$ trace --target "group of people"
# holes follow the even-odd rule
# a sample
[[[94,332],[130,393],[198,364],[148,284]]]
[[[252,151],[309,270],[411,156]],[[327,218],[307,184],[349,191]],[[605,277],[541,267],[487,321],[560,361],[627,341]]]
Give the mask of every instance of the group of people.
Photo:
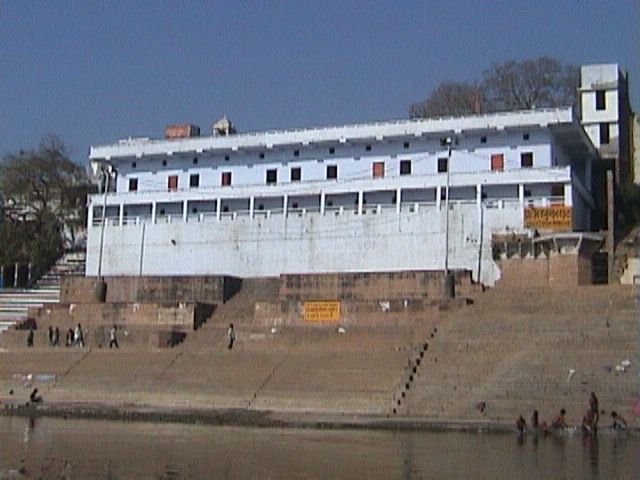
[[[78,324],[75,329],[69,328],[65,337],[65,347],[77,347],[84,348],[85,344],[84,337],[84,333],[80,324]],[[60,337],[61,333],[58,327],[49,326],[48,331],[48,338],[49,346],[55,347],[61,345],[61,339]],[[34,347],[34,329],[31,328],[27,336],[27,347]]]
[[[591,392],[589,398],[587,411],[583,417],[581,428],[585,434],[596,434],[600,415],[598,399],[595,392]],[[550,433],[550,431],[565,429],[569,427],[565,419],[566,411],[563,407],[558,415],[549,426],[546,422],[540,422],[538,411],[534,409],[531,419],[531,428],[534,433],[540,432],[544,434]],[[615,430],[626,430],[627,426],[626,420],[615,411],[611,411],[612,423],[611,428]],[[516,427],[518,434],[523,435],[529,429],[526,421],[521,414],[516,422]]]

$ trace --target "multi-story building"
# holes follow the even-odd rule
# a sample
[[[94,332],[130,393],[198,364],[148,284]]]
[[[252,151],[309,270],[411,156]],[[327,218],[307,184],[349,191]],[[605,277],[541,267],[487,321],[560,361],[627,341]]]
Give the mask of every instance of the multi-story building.
[[[228,274],[242,277],[275,276],[284,273],[351,272],[419,270],[440,270],[445,268],[472,270],[474,278],[490,285],[501,275],[492,257],[491,238],[494,233],[530,233],[548,230],[589,231],[593,200],[591,194],[591,166],[599,156],[571,108],[535,110],[451,118],[411,120],[304,129],[207,136],[187,136],[199,133],[196,128],[185,128],[186,138],[132,139],[90,148],[90,159],[112,173],[116,191],[89,197],[87,275],[201,275]]]

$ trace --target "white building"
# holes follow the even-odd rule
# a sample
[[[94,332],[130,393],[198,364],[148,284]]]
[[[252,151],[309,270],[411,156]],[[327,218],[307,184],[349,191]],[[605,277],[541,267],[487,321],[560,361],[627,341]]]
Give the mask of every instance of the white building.
[[[591,195],[591,167],[598,154],[571,109],[547,109],[452,118],[413,120],[317,128],[162,140],[132,139],[90,149],[91,162],[106,164],[116,174],[116,191],[92,196],[89,201],[87,275],[194,275],[227,274],[243,277],[274,276],[284,273],[364,271],[433,270],[444,268],[447,222],[449,226],[449,268],[471,270],[475,278],[492,285],[500,274],[492,258],[491,234],[504,232],[531,233],[535,226],[581,231],[590,229]],[[440,143],[443,137],[454,138],[449,162],[447,146]],[[448,220],[445,206],[448,180],[450,184]],[[102,203],[107,204],[104,228],[102,220]],[[555,225],[558,212],[569,216]]]
[[[604,168],[610,168],[614,170],[617,183],[623,182],[631,176],[632,166],[630,161],[631,155],[631,125],[632,115],[629,100],[627,73],[619,68],[619,64],[598,64],[581,66],[580,102],[581,112],[581,121],[592,142],[597,148],[604,163]]]

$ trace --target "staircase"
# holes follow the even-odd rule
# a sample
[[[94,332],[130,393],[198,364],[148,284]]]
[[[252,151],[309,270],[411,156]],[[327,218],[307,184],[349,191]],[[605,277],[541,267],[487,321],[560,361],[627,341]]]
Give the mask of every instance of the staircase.
[[[27,319],[29,308],[38,308],[46,304],[59,302],[60,284],[62,276],[75,275],[84,275],[86,254],[84,251],[66,252],[48,272],[39,279],[33,288],[23,289],[0,289],[0,331],[6,330],[13,325]]]

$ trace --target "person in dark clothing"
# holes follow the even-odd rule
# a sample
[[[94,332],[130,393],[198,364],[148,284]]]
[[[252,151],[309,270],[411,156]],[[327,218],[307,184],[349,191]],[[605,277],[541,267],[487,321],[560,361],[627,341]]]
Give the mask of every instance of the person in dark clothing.
[[[42,397],[37,394],[38,393],[38,389],[36,388],[34,388],[30,395],[30,401],[33,403],[38,403],[42,402]]]
[[[522,415],[520,415],[516,423],[516,427],[518,434],[522,435],[526,432],[527,428],[527,426],[526,421]]]
[[[566,411],[563,407],[560,411],[560,413],[552,423],[551,426],[552,429],[561,429],[568,428],[568,424],[567,424],[565,419]]]
[[[34,331],[32,327],[29,331],[27,338],[27,347],[33,347],[34,343]]]
[[[539,429],[540,425],[539,420],[539,415],[537,410],[534,410],[531,419],[531,427],[535,430]]]
[[[56,325],[54,332],[54,346],[58,346],[59,345],[60,337],[60,331],[58,327]]]
[[[54,346],[54,331],[52,326],[49,326],[48,331],[48,338],[50,346]]]
[[[235,337],[235,332],[233,323],[231,323],[228,330],[227,334],[228,338],[228,349],[232,349],[236,336]]]
[[[599,418],[599,403],[596,394],[592,391],[589,398],[589,408],[591,412],[592,420],[592,425],[593,429],[597,429]]]
[[[73,346],[74,338],[74,332],[72,328],[69,328],[66,335],[66,346],[69,347]]]

